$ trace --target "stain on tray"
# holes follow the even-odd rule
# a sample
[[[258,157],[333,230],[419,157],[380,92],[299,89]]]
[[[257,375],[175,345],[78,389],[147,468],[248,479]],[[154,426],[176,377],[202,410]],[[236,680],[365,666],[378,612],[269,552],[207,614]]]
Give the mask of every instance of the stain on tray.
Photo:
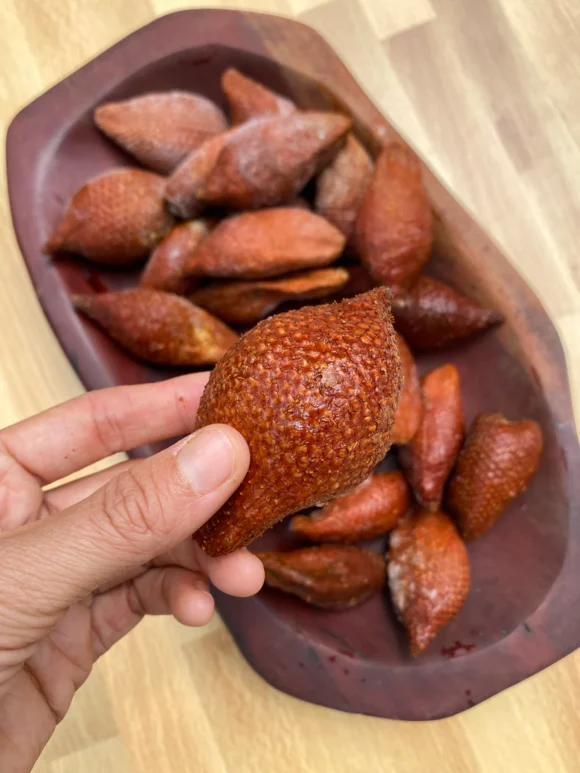
[[[440,654],[447,659],[451,659],[456,657],[459,655],[463,655],[474,649],[477,645],[474,643],[463,643],[457,639],[454,644],[448,647],[441,647]]]

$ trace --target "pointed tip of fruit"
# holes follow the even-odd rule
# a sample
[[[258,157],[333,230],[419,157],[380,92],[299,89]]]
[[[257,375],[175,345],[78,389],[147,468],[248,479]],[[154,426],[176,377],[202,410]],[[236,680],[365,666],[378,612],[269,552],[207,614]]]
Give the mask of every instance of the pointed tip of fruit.
[[[246,78],[240,71],[233,67],[227,67],[222,74],[221,79],[222,86],[226,85],[226,81],[229,81],[233,79],[242,78]]]
[[[429,372],[425,378],[429,378],[432,382],[436,381],[445,382],[450,380],[455,384],[459,382],[459,372],[456,366],[452,363],[445,363]]]
[[[354,297],[357,298],[367,297],[372,298],[376,298],[381,300],[381,302],[388,301],[389,305],[391,304],[393,296],[391,291],[388,287],[384,286],[379,286],[381,287],[376,287],[369,290]]]
[[[103,302],[107,303],[107,299],[110,297],[110,293],[106,291],[105,292],[78,294],[72,294],[70,297],[73,308],[77,311],[90,315],[93,313],[98,312],[99,308]]]
[[[99,122],[103,116],[110,112],[111,108],[111,103],[107,104],[103,104],[96,107],[93,114],[95,122],[99,125]]]
[[[489,310],[487,317],[487,322],[490,327],[499,325],[504,323],[505,319],[504,315],[499,312],[493,310]]]
[[[309,531],[309,527],[312,521],[311,517],[306,515],[295,515],[290,519],[289,524],[290,530],[291,532],[300,536],[308,536]]]
[[[435,635],[422,627],[418,627],[418,629],[413,631],[409,644],[410,653],[413,658],[416,658],[426,650]]]
[[[92,295],[88,294],[72,294],[70,297],[71,302],[75,310],[80,311],[84,311],[91,303]]]
[[[106,103],[95,108],[93,115],[93,119],[95,124],[103,133],[107,134],[115,129],[118,124],[119,118],[124,114],[123,107],[123,103]]]
[[[51,254],[60,251],[63,247],[65,240],[63,232],[62,221],[53,231],[49,238],[47,239],[42,247],[42,252],[45,254]]]
[[[386,286],[377,287],[355,296],[351,299],[347,299],[344,303],[348,303],[354,306],[377,308],[381,309],[390,316],[392,297],[391,291]]]
[[[393,309],[396,310],[403,309],[407,304],[407,300],[405,296],[405,292],[396,287],[393,292],[392,305]]]
[[[505,321],[504,315],[495,310],[477,304],[472,301],[471,320],[471,333],[476,334],[482,332],[499,325]]]
[[[353,125],[352,119],[345,115],[336,113],[334,114],[329,114],[331,117],[331,123],[334,122],[337,127],[341,127],[341,131],[343,127],[345,132],[351,129]]]
[[[337,139],[346,135],[353,125],[352,119],[343,113],[335,112],[311,111],[304,114],[312,120],[317,122],[321,127],[321,131],[325,131],[336,136]]]

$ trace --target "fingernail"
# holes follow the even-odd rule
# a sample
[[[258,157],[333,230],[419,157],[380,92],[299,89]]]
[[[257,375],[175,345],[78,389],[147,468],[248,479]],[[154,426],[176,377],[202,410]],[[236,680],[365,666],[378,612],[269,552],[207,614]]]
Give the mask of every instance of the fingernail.
[[[235,460],[233,446],[226,434],[221,430],[215,427],[209,427],[201,430],[193,436],[178,452],[176,459],[181,473],[197,494],[206,494],[216,489],[230,478],[232,474]]]
[[[200,580],[195,582],[194,581],[194,586],[197,591],[205,593],[211,597],[211,594],[209,590],[207,581]]]

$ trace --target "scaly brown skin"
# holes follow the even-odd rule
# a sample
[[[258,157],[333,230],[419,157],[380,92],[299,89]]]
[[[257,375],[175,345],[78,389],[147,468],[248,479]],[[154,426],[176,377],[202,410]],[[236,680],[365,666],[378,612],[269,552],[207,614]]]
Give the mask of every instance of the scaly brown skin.
[[[393,302],[393,311],[396,326],[413,350],[437,350],[465,340],[494,326],[503,322],[503,316],[497,312],[479,306],[444,283],[422,274],[409,291],[396,297]]]
[[[363,197],[372,176],[373,163],[367,151],[351,132],[343,148],[339,151],[333,161],[322,171],[317,180],[315,203],[315,210],[340,230],[349,243],[353,236],[356,218]]]
[[[95,123],[105,134],[131,154],[146,167],[161,174],[168,174],[193,150],[209,138],[226,130],[227,126],[224,114],[214,103],[200,95],[175,90],[148,94],[124,101],[103,104],[95,110]]]
[[[278,279],[216,283],[198,289],[189,295],[189,300],[228,323],[242,325],[252,324],[266,317],[282,303],[286,301],[310,300],[325,297],[338,291],[348,282],[349,274],[345,268],[322,268],[298,273]]]
[[[398,447],[398,458],[418,502],[427,509],[437,510],[440,506],[445,484],[455,462],[463,441],[464,433],[463,409],[459,374],[455,366],[448,364],[435,369],[425,376],[422,382],[423,406],[423,416],[418,429],[412,441],[407,445]]]
[[[477,417],[470,428],[465,444],[459,455],[449,488],[447,507],[456,516],[463,538],[469,540],[479,537],[491,527],[512,501],[524,491],[538,468],[543,446],[542,432],[537,422],[527,419],[511,422],[499,413],[484,413]]]
[[[140,278],[139,287],[153,289],[184,295],[193,288],[196,280],[188,276],[186,268],[199,244],[209,234],[210,222],[204,218],[177,224],[153,251]]]
[[[298,112],[289,116],[276,116],[252,120],[235,129],[224,145],[210,174],[197,192],[198,198],[208,204],[230,207],[237,209],[254,209],[285,204],[295,197],[323,164],[327,163],[342,145],[352,124],[351,120],[343,115],[327,112]]]
[[[297,111],[296,105],[290,100],[283,97],[233,68],[228,68],[222,76],[221,86],[228,102],[230,117],[233,125],[237,125],[254,118],[274,115],[287,116]]]
[[[386,567],[384,558],[376,553],[353,546],[339,545],[321,545],[287,552],[272,552],[264,551],[255,553],[263,562],[266,575],[266,584],[280,590],[297,596],[306,602],[324,609],[337,610],[352,608],[362,603],[379,591],[386,583]]]
[[[349,492],[366,478],[389,449],[394,415],[401,387],[400,363],[389,311],[389,292],[384,287],[338,304],[313,306],[270,317],[246,333],[215,367],[201,402],[197,427],[218,422],[235,427],[250,445],[251,465],[243,484],[218,513],[194,537],[210,556],[222,555],[249,543],[282,518]]]
[[[403,374],[403,388],[395,416],[395,423],[393,429],[392,441],[394,445],[404,445],[409,443],[417,433],[423,414],[423,403],[422,392],[417,367],[413,356],[403,337],[397,333],[397,339]]]
[[[59,251],[77,253],[95,262],[119,265],[125,265],[145,258],[170,229],[174,222],[172,216],[165,210],[163,198],[165,180],[156,174],[138,169],[123,168],[107,172],[89,181],[74,194],[61,221],[43,249],[48,253]]]
[[[399,470],[373,474],[351,492],[330,502],[319,511],[314,511],[310,516],[298,515],[291,520],[291,529],[296,535],[315,542],[334,542],[353,543],[378,537],[394,528],[399,519],[407,510],[410,504],[409,488],[405,478]]]
[[[408,632],[411,656],[415,657],[425,651],[438,632],[455,617],[464,604],[470,588],[470,569],[468,553],[451,519],[443,511],[432,512],[418,510],[403,517],[390,535],[387,572],[393,604],[398,617]]]
[[[289,272],[325,266],[336,260],[342,252],[344,245],[344,237],[337,229],[319,216],[301,208],[281,207],[240,214],[224,218],[200,244],[191,257],[185,269],[190,276],[223,278],[256,279],[275,277]]]
[[[177,216],[186,219],[197,218],[206,205],[199,197],[199,192],[211,173],[224,146],[235,132],[240,131],[240,126],[210,138],[189,154],[184,159],[177,167],[167,181],[165,189],[165,196],[168,208]]]
[[[216,318],[182,298],[172,294],[141,288],[123,291],[71,296],[75,308],[99,324],[111,338],[136,357],[152,363],[164,365],[190,366],[215,364],[238,339],[237,334]]]
[[[362,261],[376,281],[391,287],[395,294],[410,285],[418,275],[429,257],[433,238],[433,220],[431,206],[422,182],[419,162],[412,152],[398,143],[391,143],[385,147],[377,159],[373,176],[362,200],[356,222],[356,245]]]

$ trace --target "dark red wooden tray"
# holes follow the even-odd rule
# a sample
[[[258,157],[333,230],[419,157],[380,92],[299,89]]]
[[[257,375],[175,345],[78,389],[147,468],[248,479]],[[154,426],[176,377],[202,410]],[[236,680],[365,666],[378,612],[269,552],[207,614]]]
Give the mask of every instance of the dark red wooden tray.
[[[465,608],[422,657],[413,662],[408,655],[405,636],[393,616],[387,597],[376,597],[355,610],[341,613],[321,612],[271,590],[255,598],[240,601],[217,594],[219,610],[251,665],[277,688],[304,699],[343,710],[404,719],[429,719],[447,716],[472,706],[558,660],[580,644],[580,456],[573,420],[564,356],[555,329],[535,296],[481,229],[425,167],[425,177],[436,215],[435,255],[429,270],[484,303],[504,312],[507,324],[467,346],[420,361],[423,369],[450,358],[459,368],[463,380],[468,420],[480,410],[499,410],[514,418],[528,415],[542,424],[546,444],[540,470],[529,488],[489,534],[469,547],[473,568],[473,587]],[[68,294],[129,283],[130,274],[88,270],[80,261],[52,262],[40,249],[73,191],[92,175],[130,160],[98,133],[91,122],[92,108],[101,102],[168,88],[196,90],[223,104],[218,84],[221,71],[232,64],[307,107],[339,107],[354,115],[361,138],[375,152],[380,141],[398,136],[326,43],[311,29],[290,20],[230,11],[184,11],[166,16],[135,32],[29,105],[12,121],[7,140],[9,193],[16,233],[41,302],[74,367],[89,389],[162,378],[168,373],[148,368],[125,355],[96,328],[74,314]],[[262,539],[265,544],[290,544],[283,526]]]

